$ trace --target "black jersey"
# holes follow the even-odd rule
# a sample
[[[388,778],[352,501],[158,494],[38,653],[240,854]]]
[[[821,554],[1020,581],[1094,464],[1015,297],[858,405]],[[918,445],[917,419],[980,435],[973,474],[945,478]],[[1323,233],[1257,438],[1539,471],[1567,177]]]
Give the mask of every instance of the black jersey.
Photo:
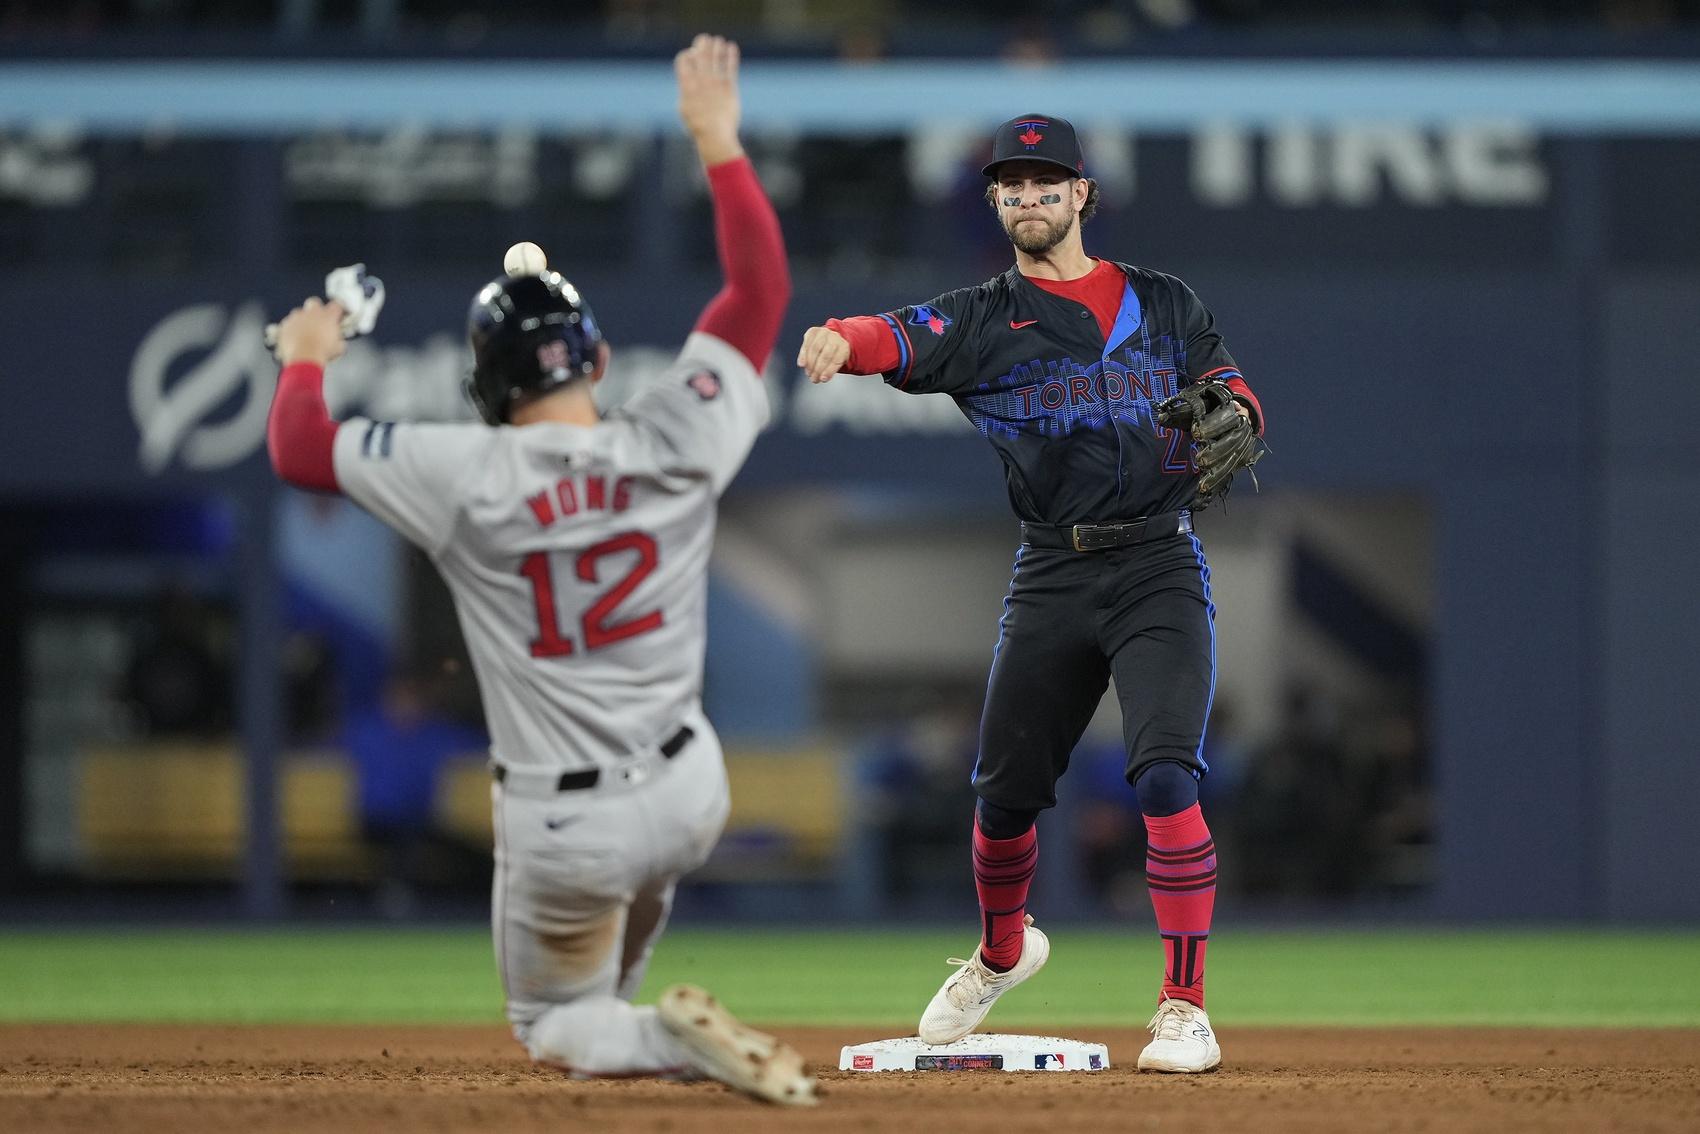
[[[1226,381],[1241,377],[1207,309],[1188,286],[1174,276],[1119,263],[1127,281],[1118,315],[1106,342],[1096,318],[1086,306],[1045,291],[1012,268],[991,280],[882,315],[898,337],[899,366],[883,375],[888,383],[909,393],[948,393],[1003,459],[1011,506],[1022,520],[1061,525],[1122,520],[1189,507],[1197,491],[1187,436],[1157,426],[1152,406],[1184,386],[1207,378]]]

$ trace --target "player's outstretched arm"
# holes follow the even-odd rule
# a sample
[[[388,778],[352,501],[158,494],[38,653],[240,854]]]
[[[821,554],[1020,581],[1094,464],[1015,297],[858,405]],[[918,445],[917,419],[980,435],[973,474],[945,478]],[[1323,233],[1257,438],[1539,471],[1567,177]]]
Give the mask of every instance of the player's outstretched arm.
[[[831,319],[806,331],[798,354],[797,363],[813,384],[826,383],[840,372],[858,375],[881,374],[899,367],[902,357],[893,324],[885,316],[854,316]]]
[[[790,278],[783,238],[777,218],[737,137],[740,114],[738,86],[739,58],[737,44],[719,37],[700,35],[674,60],[680,95],[679,114],[705,166],[714,208],[716,238],[725,284],[700,315],[695,329],[717,336],[739,350],[760,373],[773,349],[790,295]]]
[[[330,418],[322,390],[324,367],[344,352],[345,344],[340,325],[345,311],[339,304],[309,298],[279,323],[276,355],[283,365],[267,424],[268,451],[274,470],[281,479],[298,487],[329,492],[340,491],[334,470],[333,449],[338,424]]]

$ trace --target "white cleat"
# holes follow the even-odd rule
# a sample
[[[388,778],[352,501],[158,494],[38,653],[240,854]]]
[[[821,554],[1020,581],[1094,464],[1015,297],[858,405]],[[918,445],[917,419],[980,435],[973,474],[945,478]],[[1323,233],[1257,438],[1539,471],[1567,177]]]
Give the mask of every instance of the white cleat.
[[[665,1029],[689,1051],[696,1069],[703,1074],[758,1099],[783,1105],[810,1106],[817,1104],[816,1080],[808,1074],[801,1055],[785,1042],[740,1023],[713,997],[702,988],[681,984],[666,988],[657,1003],[657,1013]]]
[[[951,1043],[969,1034],[980,1024],[998,998],[1036,973],[1048,959],[1050,948],[1047,936],[1033,926],[1033,917],[1026,917],[1022,952],[1015,966],[1006,972],[996,972],[985,966],[977,948],[971,960],[950,959],[949,963],[961,966],[943,985],[926,1008],[919,1025],[918,1034],[925,1043],[937,1045]]]
[[[1154,1038],[1143,1050],[1138,1061],[1138,1069],[1177,1073],[1199,1073],[1215,1069],[1221,1063],[1221,1050],[1204,1009],[1185,1001],[1171,998],[1163,1000],[1147,1026]]]

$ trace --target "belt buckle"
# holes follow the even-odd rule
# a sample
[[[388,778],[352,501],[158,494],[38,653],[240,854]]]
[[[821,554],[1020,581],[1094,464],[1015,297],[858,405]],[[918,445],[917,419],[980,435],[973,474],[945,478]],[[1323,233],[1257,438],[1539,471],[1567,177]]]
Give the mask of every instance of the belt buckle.
[[[1072,526],[1071,535],[1073,549],[1079,552],[1084,552],[1089,549],[1081,545],[1081,531],[1082,525],[1077,524]]]

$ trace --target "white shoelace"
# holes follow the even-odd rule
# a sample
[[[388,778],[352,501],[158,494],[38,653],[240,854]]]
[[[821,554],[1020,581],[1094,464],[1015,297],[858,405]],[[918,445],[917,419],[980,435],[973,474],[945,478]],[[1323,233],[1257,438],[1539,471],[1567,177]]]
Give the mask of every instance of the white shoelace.
[[[947,964],[962,967],[962,975],[951,983],[947,996],[959,1010],[974,1006],[988,991],[988,980],[998,975],[984,968],[983,963],[955,958],[947,958]]]
[[[1198,1010],[1187,1002],[1169,999],[1163,1001],[1152,1018],[1148,1023],[1147,1028],[1157,1040],[1182,1040],[1184,1027]]]
[[[962,976],[949,984],[946,995],[960,1010],[976,1005],[1000,979],[1008,977],[1014,970],[1014,965],[1009,971],[999,972],[987,968],[977,949],[973,960],[951,957],[945,962],[949,965],[963,967]],[[1024,928],[1034,925],[1034,918],[1028,914],[1024,919]]]

